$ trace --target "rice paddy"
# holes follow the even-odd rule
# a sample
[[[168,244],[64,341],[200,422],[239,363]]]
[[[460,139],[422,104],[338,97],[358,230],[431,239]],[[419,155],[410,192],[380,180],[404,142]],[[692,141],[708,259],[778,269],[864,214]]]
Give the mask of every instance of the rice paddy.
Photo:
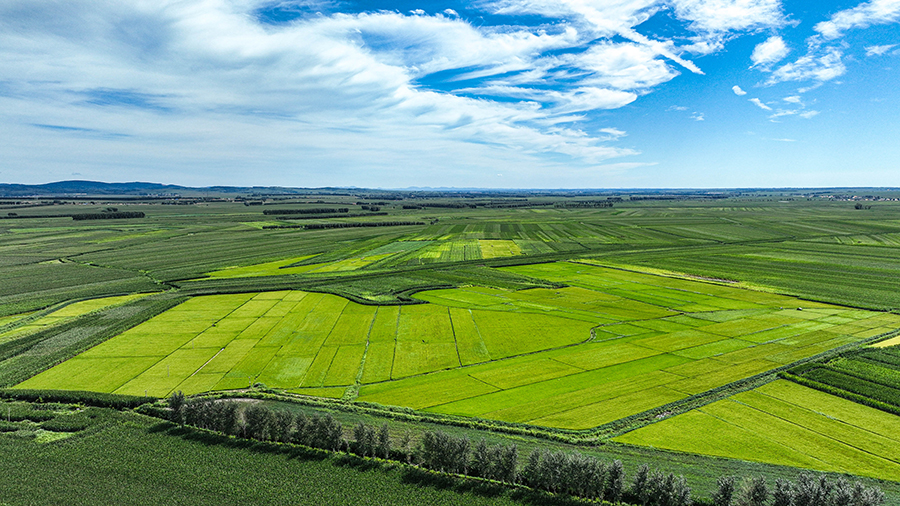
[[[60,324],[86,314],[109,307],[119,305],[145,296],[148,294],[138,294],[125,296],[96,298],[72,303],[38,318],[19,325],[13,325],[6,331],[0,334],[0,343],[14,339],[43,329],[52,326]],[[14,324],[28,315],[15,315],[3,319],[0,324]]]
[[[896,450],[900,440],[900,420],[897,416],[780,379],[751,391],[744,392],[700,408],[638,429],[615,439],[620,442],[673,450],[841,473],[848,473],[898,481],[900,477],[900,459]]]
[[[420,292],[417,297],[429,304],[401,306],[364,306],[330,294],[286,291],[196,297],[18,385],[22,388],[57,388],[161,396],[179,390],[189,393],[247,387],[256,383],[313,395],[341,397],[349,386],[357,386],[359,400],[445,413],[570,429],[586,429],[653,408],[815,355],[828,349],[860,340],[868,330],[900,327],[900,316],[852,309],[708,283],[643,274],[583,264],[564,262],[503,268],[508,271],[543,279],[564,280],[571,286],[558,289],[501,290],[476,286]]]

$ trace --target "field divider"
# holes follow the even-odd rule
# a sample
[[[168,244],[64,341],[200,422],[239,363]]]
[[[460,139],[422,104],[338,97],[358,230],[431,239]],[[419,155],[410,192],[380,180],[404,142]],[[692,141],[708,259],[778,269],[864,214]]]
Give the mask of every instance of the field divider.
[[[458,341],[453,323],[453,319],[452,315],[450,311],[450,307],[447,307],[448,318],[450,322],[450,326],[454,339],[454,343],[457,356],[458,363],[461,368],[462,366],[461,356],[460,354]]]
[[[791,447],[766,435],[756,432],[755,435],[760,438],[772,444],[779,446],[788,450],[796,452],[820,463],[825,467],[829,467],[829,463],[801,449]],[[748,428],[714,414],[703,411],[704,414],[713,418],[718,421],[741,430],[744,431],[750,431]],[[738,404],[745,405],[742,402]]]
[[[366,335],[365,347],[355,379],[354,384],[348,387],[342,397],[342,400],[347,401],[352,401],[356,399],[360,387],[370,343],[370,337],[378,312],[379,308],[376,307],[376,310],[372,317],[369,328]]]
[[[731,401],[763,414],[777,419],[789,424],[818,435],[824,438],[852,448],[860,452],[880,460],[900,464],[900,459],[894,459],[873,453],[832,435],[824,433],[801,424],[796,421],[788,419],[752,405],[734,399],[730,399]],[[860,429],[875,434],[859,427],[840,420],[834,420],[846,426]],[[815,414],[824,415],[805,408],[800,407],[801,409],[811,412]],[[806,455],[826,463],[829,463],[812,455],[806,454]],[[790,448],[796,451],[801,452],[796,448]],[[748,428],[742,427],[746,430]]]
[[[222,347],[214,356],[209,359],[197,369],[190,375],[189,374],[188,378],[192,377],[197,374],[208,364],[213,360],[225,350],[225,347]]]
[[[872,453],[851,443],[802,425],[754,406],[741,402],[744,405],[785,421],[791,423],[827,438],[834,440],[867,454],[898,464],[900,464],[900,454],[896,457],[890,458]],[[828,415],[796,404],[787,399],[783,399],[767,394],[759,392],[760,395],[786,403],[799,409],[807,411],[815,415],[824,416],[843,425],[880,437],[891,440],[891,438],[865,428]]]
[[[833,357],[848,350],[866,345],[883,339],[888,335],[900,333],[900,328],[890,332],[828,350],[818,354],[724,385],[639,413],[605,424],[589,430],[602,440],[608,440],[634,430],[710,404],[719,400],[725,399],[735,394],[754,389],[782,377],[786,379],[792,379],[784,375],[791,369],[800,365],[819,361]]]

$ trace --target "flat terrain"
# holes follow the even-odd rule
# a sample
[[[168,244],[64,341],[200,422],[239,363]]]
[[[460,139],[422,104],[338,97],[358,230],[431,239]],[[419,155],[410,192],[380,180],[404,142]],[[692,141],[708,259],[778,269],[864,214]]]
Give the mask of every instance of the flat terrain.
[[[896,450],[900,440],[900,420],[897,416],[785,381],[781,380],[764,386],[642,428],[616,438],[620,442],[726,457],[827,471],[833,471],[900,481],[900,456]]]
[[[458,194],[321,190],[304,195],[232,200],[218,197],[133,199],[116,202],[55,199],[6,202],[10,212],[0,222],[0,386],[87,390],[158,396],[263,386],[309,395],[411,408],[445,422],[451,415],[522,424],[562,438],[610,437],[652,460],[668,454],[653,448],[756,461],[771,478],[774,464],[900,480],[892,448],[900,402],[896,331],[900,328],[900,208],[895,191],[861,202],[838,191],[765,191],[711,195]],[[145,218],[73,221],[70,213],[101,212],[109,206],[145,213]],[[708,488],[717,476],[705,476],[698,482]],[[888,336],[874,348],[855,347]],[[775,380],[774,369],[793,381]]]
[[[569,282],[570,288],[511,291],[478,287],[420,292],[417,297],[431,304],[399,306],[364,306],[333,295],[288,291],[196,297],[19,385],[23,388],[73,389],[162,397],[179,390],[187,393],[242,388],[258,383],[308,394],[341,397],[349,386],[359,384],[359,400],[452,414],[569,429],[588,429],[743,379],[900,326],[900,316],[852,309],[691,280],[683,280],[574,263],[555,263],[505,268],[518,274]]]

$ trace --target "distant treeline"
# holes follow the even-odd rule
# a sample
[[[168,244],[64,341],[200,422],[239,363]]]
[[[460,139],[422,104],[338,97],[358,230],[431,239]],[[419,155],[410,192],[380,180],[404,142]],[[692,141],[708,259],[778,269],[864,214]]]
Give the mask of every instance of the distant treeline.
[[[474,204],[454,203],[419,203],[415,204],[404,204],[402,209],[412,209],[435,208],[448,208],[455,209],[470,208],[474,208],[478,207]]]
[[[94,213],[74,214],[70,216],[75,220],[86,220],[109,219],[121,219],[142,218],[146,217],[144,212],[104,212],[102,213]]]
[[[540,207],[553,206],[555,202],[517,202],[513,203],[494,203],[486,204],[482,207],[489,208],[513,208],[536,207]]]
[[[305,224],[307,225],[284,225],[264,226],[263,229],[285,229],[300,228],[310,230],[345,228],[370,227],[405,226],[410,225],[424,225],[427,223],[416,221],[390,221],[386,222],[359,222],[337,223]],[[370,216],[375,213],[371,213],[366,216]]]
[[[281,215],[304,214],[331,214],[346,213],[350,210],[347,208],[310,208],[306,209],[268,209],[263,211],[264,215]]]
[[[0,216],[0,219],[28,219],[51,218],[68,218],[73,216],[70,214],[52,214],[30,215],[19,215],[15,212],[11,212],[4,216]]]
[[[368,212],[366,213],[354,213],[340,214],[318,215],[279,215],[279,219],[286,220],[304,220],[319,219],[342,218],[377,216],[389,215],[387,212]]]
[[[142,212],[118,212],[118,208],[108,208],[104,211],[99,213],[63,214],[37,214],[19,215],[15,212],[10,212],[5,216],[0,216],[0,219],[30,219],[53,218],[72,218],[75,220],[111,219],[143,218],[146,215]]]
[[[594,457],[577,452],[552,452],[539,447],[530,453],[524,467],[519,470],[517,445],[490,445],[483,439],[474,444],[470,438],[453,436],[440,431],[427,431],[416,448],[412,448],[409,432],[392,440],[388,424],[377,427],[359,421],[352,430],[353,440],[345,439],[343,426],[329,414],[322,416],[272,409],[260,403],[217,399],[188,399],[179,391],[168,398],[169,416],[172,421],[249,439],[299,444],[331,451],[351,452],[362,457],[374,457],[404,462],[444,473],[483,478],[506,484],[524,484],[534,489],[593,500],[649,506],[689,506],[695,503],[684,477],[640,466],[628,485],[622,461],[604,462]],[[778,478],[771,488],[764,477],[720,477],[710,501],[698,503],[719,506],[878,506],[885,500],[881,489],[839,478],[832,482],[825,476],[802,472],[796,483]]]
[[[613,207],[613,200],[592,200],[590,201],[582,201],[560,202],[555,204],[556,207],[567,208],[609,208]]]
[[[664,200],[685,200],[708,199],[726,199],[730,197],[730,195],[716,194],[690,194],[686,195],[667,195],[645,196],[631,196],[630,201],[641,201]]]

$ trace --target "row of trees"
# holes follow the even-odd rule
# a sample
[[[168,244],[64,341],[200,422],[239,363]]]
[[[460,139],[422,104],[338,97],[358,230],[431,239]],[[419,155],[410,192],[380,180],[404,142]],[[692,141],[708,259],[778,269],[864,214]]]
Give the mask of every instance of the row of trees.
[[[329,414],[322,416],[315,414],[308,416],[301,412],[295,413],[285,410],[274,410],[260,404],[225,400],[203,399],[186,399],[181,392],[175,392],[168,400],[171,420],[177,423],[190,425],[235,436],[263,441],[273,441],[300,444],[311,447],[334,451],[347,450],[347,444],[344,439],[342,425]]]
[[[522,481],[531,487],[557,493],[563,493],[586,498],[618,502],[622,498],[625,476],[623,464],[619,460],[606,464],[595,458],[578,453],[550,452],[544,449],[536,449],[529,456],[527,463],[522,472]]]
[[[453,436],[440,431],[425,432],[415,450],[411,451],[409,432],[400,437],[398,447],[394,449],[388,425],[375,426],[360,422],[352,428],[352,441],[345,440],[343,426],[331,416],[272,409],[258,402],[189,398],[176,391],[168,400],[172,421],[245,438],[291,443],[333,451],[350,451],[360,456],[402,460],[437,471],[479,477],[511,484],[522,483],[534,489],[617,503],[622,501],[643,506],[688,506],[692,504],[691,491],[684,477],[640,466],[628,486],[622,461],[605,462],[577,452],[551,452],[542,448],[535,449],[528,457],[524,468],[518,469],[519,451],[516,445],[490,445],[483,438],[473,445],[469,438]],[[720,478],[711,500],[714,506],[880,506],[885,499],[880,489],[841,479],[832,482],[825,476],[802,473],[796,482],[778,479],[771,489],[763,477],[740,480],[732,476]]]
[[[347,213],[350,208],[306,208],[304,209],[268,209],[263,211],[263,215],[280,215],[303,214],[332,214]]]
[[[71,216],[75,221],[105,219],[121,219],[144,218],[146,214],[143,212],[104,212],[100,213],[94,213],[72,214]]]
[[[774,487],[770,490],[764,477],[745,479],[739,486],[737,477],[730,476],[719,478],[717,489],[712,498],[714,506],[878,506],[884,502],[884,494],[876,487],[867,487],[859,482],[850,482],[842,478],[831,481],[824,475],[814,475],[810,473],[801,473],[796,482],[780,479],[775,480]]]

